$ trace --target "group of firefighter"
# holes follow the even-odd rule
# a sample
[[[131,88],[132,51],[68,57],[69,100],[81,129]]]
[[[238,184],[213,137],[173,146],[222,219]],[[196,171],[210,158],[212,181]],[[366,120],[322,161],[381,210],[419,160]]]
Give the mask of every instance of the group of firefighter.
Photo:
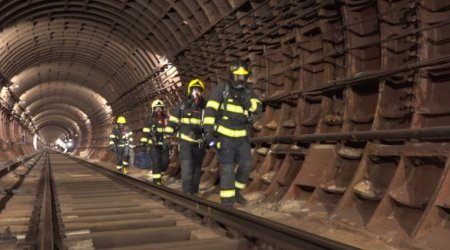
[[[231,62],[229,66],[229,80],[223,84],[217,86],[211,91],[208,102],[204,99],[205,84],[199,79],[194,79],[189,82],[187,89],[187,98],[174,108],[169,115],[162,100],[156,99],[151,104],[151,114],[143,126],[140,144],[149,152],[152,164],[151,178],[155,184],[162,185],[162,175],[168,167],[169,163],[170,139],[175,135],[179,142],[179,160],[181,164],[181,175],[183,192],[194,195],[198,193],[201,174],[201,167],[207,148],[216,148],[220,167],[220,191],[221,203],[228,207],[233,207],[236,202],[243,205],[247,202],[240,192],[246,187],[252,167],[249,128],[262,111],[262,106],[255,93],[248,85],[249,70],[246,62],[240,59]],[[126,124],[125,117],[119,116],[110,136],[110,145],[117,155],[117,170],[127,174],[129,151],[133,144],[132,132]]]

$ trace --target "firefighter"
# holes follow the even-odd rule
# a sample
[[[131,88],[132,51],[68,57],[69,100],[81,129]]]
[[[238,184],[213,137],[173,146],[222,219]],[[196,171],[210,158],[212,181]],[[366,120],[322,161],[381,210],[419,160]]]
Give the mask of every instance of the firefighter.
[[[162,178],[163,172],[165,172],[169,164],[169,157],[170,143],[168,139],[173,132],[172,128],[168,126],[168,116],[165,111],[165,106],[162,100],[156,99],[151,104],[152,112],[145,125],[142,131],[143,135],[140,140],[141,144],[149,146],[150,155],[152,162],[152,174],[149,173],[149,179],[152,178],[154,183],[158,185],[162,185]]]
[[[213,89],[206,106],[203,124],[207,135],[207,142],[216,141],[217,153],[220,166],[220,195],[222,204],[232,208],[235,202],[245,206],[247,201],[242,195],[241,191],[246,187],[249,175],[252,169],[251,154],[251,147],[249,137],[249,128],[254,119],[261,113],[262,107],[261,103],[254,92],[247,84],[249,74],[248,67],[245,61],[238,59],[231,62],[229,66],[229,81]],[[235,174],[235,167],[238,163],[238,167]]]
[[[205,150],[203,146],[203,129],[201,124],[204,114],[204,109],[206,105],[206,101],[203,97],[203,93],[205,89],[204,83],[199,79],[194,79],[189,82],[187,89],[188,98],[179,105],[175,107],[169,118],[169,126],[178,131],[177,135],[179,139],[180,151],[179,159],[181,163],[181,175],[183,192],[193,195],[193,194],[198,193],[201,174],[201,167],[205,154]]]
[[[116,170],[126,174],[128,173],[128,168],[127,170],[128,165],[129,151],[132,146],[133,142],[132,132],[130,128],[126,124],[126,120],[124,116],[118,116],[116,124],[113,125],[112,134],[111,132],[109,144],[111,148],[111,150],[116,152],[117,160],[116,166]]]

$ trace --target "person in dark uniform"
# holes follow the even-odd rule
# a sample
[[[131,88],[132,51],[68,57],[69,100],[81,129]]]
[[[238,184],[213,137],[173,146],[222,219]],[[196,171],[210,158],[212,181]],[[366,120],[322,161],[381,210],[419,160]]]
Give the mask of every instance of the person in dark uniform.
[[[198,193],[201,174],[201,167],[205,154],[205,150],[203,146],[203,129],[201,124],[204,113],[206,102],[203,97],[203,93],[205,89],[204,83],[199,79],[194,79],[189,82],[187,90],[188,98],[179,105],[174,108],[172,113],[169,118],[169,125],[176,131],[178,131],[177,136],[179,139],[180,150],[179,159],[181,163],[181,170],[182,188],[183,192],[190,194]]]
[[[246,199],[242,196],[241,192],[246,186],[249,175],[252,169],[251,154],[251,147],[249,137],[249,128],[254,119],[262,112],[262,104],[252,89],[248,86],[247,82],[249,74],[247,63],[239,59],[231,62],[229,68],[229,81],[214,88],[206,105],[204,121],[203,120],[204,128],[207,134],[207,141],[216,141],[218,150],[218,158],[220,166],[220,195],[222,204],[229,207],[233,207],[234,203],[246,204]],[[237,163],[239,165],[235,174],[235,167]]]
[[[142,130],[143,134],[140,140],[141,144],[145,146],[146,144],[150,149],[150,155],[152,162],[152,178],[154,183],[158,185],[162,185],[162,179],[163,173],[167,170],[169,163],[169,157],[170,143],[168,139],[173,132],[172,128],[168,126],[168,116],[165,111],[165,106],[162,100],[156,99],[151,103],[152,112],[146,123],[146,124]]]
[[[109,143],[111,150],[116,152],[117,159],[116,170],[126,174],[128,173],[128,165],[129,151],[132,146],[133,141],[132,132],[130,128],[126,124],[126,120],[124,116],[118,116],[117,123],[113,125],[112,134],[111,132],[110,137]]]

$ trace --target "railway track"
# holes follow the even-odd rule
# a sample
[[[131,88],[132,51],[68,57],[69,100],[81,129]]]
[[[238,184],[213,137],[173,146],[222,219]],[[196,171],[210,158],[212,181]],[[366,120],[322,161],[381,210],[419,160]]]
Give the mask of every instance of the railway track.
[[[185,249],[352,249],[352,247],[236,210],[224,208],[218,204],[195,197],[187,196],[180,192],[122,175],[86,162],[55,153],[45,153],[34,161],[24,182],[35,192],[25,197],[12,197],[0,214],[1,225],[10,231],[2,233],[0,249]]]

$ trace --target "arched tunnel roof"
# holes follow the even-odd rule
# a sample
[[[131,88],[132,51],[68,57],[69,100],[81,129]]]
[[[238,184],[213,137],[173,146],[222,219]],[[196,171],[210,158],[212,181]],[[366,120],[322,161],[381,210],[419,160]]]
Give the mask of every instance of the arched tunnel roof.
[[[0,74],[10,81],[7,85],[20,100],[20,104],[33,117],[37,118],[33,120],[39,131],[50,131],[43,126],[57,127],[81,123],[81,113],[86,120],[95,114],[109,112],[105,105],[113,104],[131,89],[165,66],[167,62],[239,5],[237,1],[225,0],[205,1],[201,0],[179,1],[163,0],[159,1],[114,1],[98,0],[88,1],[0,1]],[[57,137],[53,131],[51,137]]]

